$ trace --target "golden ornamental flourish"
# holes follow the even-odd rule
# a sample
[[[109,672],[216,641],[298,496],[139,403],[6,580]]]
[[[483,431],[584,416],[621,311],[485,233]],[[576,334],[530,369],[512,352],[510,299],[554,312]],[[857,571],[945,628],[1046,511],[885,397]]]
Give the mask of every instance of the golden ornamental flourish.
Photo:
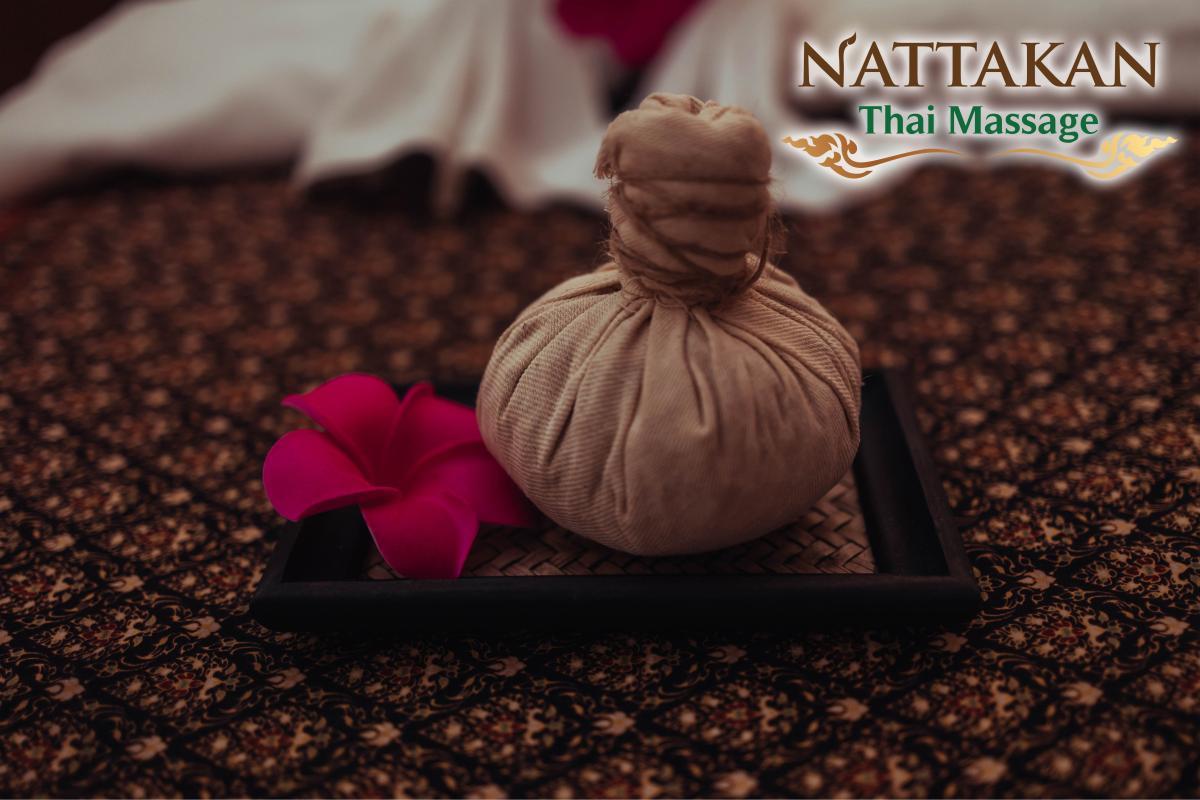
[[[1153,154],[1177,141],[1175,137],[1146,135],[1132,132],[1118,132],[1103,141],[1098,152],[1099,158],[1086,159],[1063,153],[1035,148],[1013,148],[989,154],[990,158],[1017,155],[1029,155],[1064,161],[1082,169],[1086,175],[1096,180],[1106,181],[1119,177],[1143,163]],[[820,165],[847,179],[860,179],[869,175],[880,165],[908,157],[934,154],[964,156],[962,151],[944,148],[921,148],[870,160],[859,160],[855,157],[859,149],[857,142],[840,133],[826,133],[801,138],[785,137],[783,142],[803,151],[818,161]]]

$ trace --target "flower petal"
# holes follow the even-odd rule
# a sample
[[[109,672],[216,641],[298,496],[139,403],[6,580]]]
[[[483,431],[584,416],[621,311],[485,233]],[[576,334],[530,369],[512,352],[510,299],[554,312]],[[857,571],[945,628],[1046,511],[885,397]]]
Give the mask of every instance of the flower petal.
[[[533,526],[535,513],[532,505],[482,443],[468,443],[443,450],[422,462],[402,487],[403,492],[418,494],[441,493],[458,498],[475,512],[480,521],[493,524],[526,527]]]
[[[427,382],[414,385],[404,397],[400,411],[387,438],[383,458],[384,464],[380,480],[391,485],[399,485],[421,461],[444,449],[468,443],[483,443],[474,408],[435,395]]]
[[[383,380],[367,374],[351,373],[334,378],[304,394],[287,396],[282,403],[305,414],[318,424],[354,459],[363,475],[376,480],[387,443],[387,432],[393,428],[401,407],[401,402],[391,387]],[[432,388],[425,383],[424,388],[414,386],[412,391],[419,395],[432,392]]]
[[[319,512],[373,498],[384,498],[397,494],[395,489],[373,485],[366,479],[351,458],[326,434],[308,429],[289,432],[279,439],[267,454],[263,469],[263,485],[268,498],[277,511],[290,520],[295,521]]]
[[[403,576],[415,579],[456,578],[461,572],[478,530],[478,519],[471,509],[455,498],[431,494],[415,495],[366,502],[361,505],[363,516],[382,557],[391,568]]]

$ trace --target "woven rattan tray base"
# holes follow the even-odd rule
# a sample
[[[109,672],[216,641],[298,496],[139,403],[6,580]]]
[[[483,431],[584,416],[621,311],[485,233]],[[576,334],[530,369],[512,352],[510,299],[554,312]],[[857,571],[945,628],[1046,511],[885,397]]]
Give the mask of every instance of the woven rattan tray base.
[[[288,630],[343,630],[356,627],[395,631],[466,629],[482,633],[516,627],[581,628],[699,627],[863,623],[871,625],[933,623],[972,614],[980,597],[930,459],[920,436],[904,382],[894,373],[864,374],[861,443],[852,471],[797,523],[740,546],[699,556],[644,559],[615,552],[549,524],[534,530],[492,528],[481,531],[460,580],[411,580],[396,577],[379,560],[357,507],[340,508],[285,527],[250,608],[255,618],[269,627]],[[472,401],[472,388],[437,387],[441,394],[466,402]]]
[[[852,471],[795,523],[751,542],[730,548],[694,556],[652,558],[632,556],[595,543],[553,525],[531,530],[493,527],[482,529],[472,549],[461,577],[628,575],[788,574],[847,573],[870,574],[876,571]],[[368,548],[362,577],[379,580],[399,579],[372,548]]]

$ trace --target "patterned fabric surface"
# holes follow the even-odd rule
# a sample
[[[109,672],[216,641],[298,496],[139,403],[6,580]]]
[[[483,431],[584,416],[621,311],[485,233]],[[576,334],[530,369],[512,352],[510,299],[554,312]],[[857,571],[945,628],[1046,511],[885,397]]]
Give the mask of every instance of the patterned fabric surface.
[[[369,639],[272,633],[250,620],[246,605],[273,545],[276,520],[258,482],[262,458],[275,438],[301,422],[278,399],[345,370],[368,370],[397,381],[478,377],[497,334],[523,305],[571,273],[598,263],[602,221],[571,210],[480,212],[453,223],[425,223],[406,213],[299,200],[273,177],[180,185],[126,184],[62,197],[26,209],[0,241],[0,793],[71,795],[1040,795],[1194,795],[1200,791],[1200,199],[1200,150],[1193,143],[1114,190],[1100,191],[1060,172],[923,170],[885,196],[833,215],[791,219],[787,266],[861,341],[866,363],[911,369],[919,413],[986,599],[976,619],[953,628],[773,633],[698,632]]]
[[[876,571],[853,473],[849,472],[798,521],[748,543],[704,554],[669,557],[638,557],[612,550],[551,524],[535,530],[485,526],[481,530],[464,566],[462,577],[553,575],[752,574],[872,573]],[[364,578],[384,580],[400,578],[373,547],[369,549],[363,568]]]

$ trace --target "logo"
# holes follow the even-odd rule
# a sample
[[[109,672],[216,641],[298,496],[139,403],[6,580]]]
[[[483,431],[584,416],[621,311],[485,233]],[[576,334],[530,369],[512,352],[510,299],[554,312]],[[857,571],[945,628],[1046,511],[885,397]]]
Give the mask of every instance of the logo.
[[[838,90],[887,92],[889,100],[906,90],[921,89],[950,96],[965,94],[1005,100],[998,108],[978,103],[927,104],[918,109],[873,99],[855,104],[861,130],[851,135],[837,130],[782,139],[838,178],[860,180],[895,162],[927,156],[973,159],[1045,158],[1076,170],[1091,180],[1110,181],[1126,175],[1179,139],[1168,131],[1106,130],[1102,113],[1095,109],[1013,108],[1010,101],[1034,94],[1153,91],[1159,83],[1160,41],[1112,42],[1102,48],[1085,41],[1069,46],[1064,41],[1026,41],[1006,49],[999,41],[984,43],[957,37],[946,40],[917,38],[887,43],[870,41],[856,47],[858,34],[851,34],[838,43],[836,59],[827,57],[807,40],[799,44],[796,78],[801,89],[834,88]],[[901,150],[874,144],[877,137],[929,137],[938,145]],[[862,154],[863,144],[879,154]]]

